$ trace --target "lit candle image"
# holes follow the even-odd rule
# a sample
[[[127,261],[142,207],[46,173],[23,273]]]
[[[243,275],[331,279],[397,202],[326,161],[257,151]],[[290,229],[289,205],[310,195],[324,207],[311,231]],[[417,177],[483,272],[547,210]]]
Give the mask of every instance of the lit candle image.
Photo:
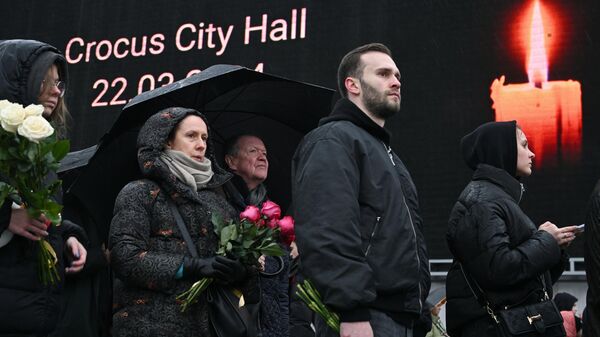
[[[492,107],[495,111],[495,121],[516,120],[523,129],[527,136],[532,148],[536,155],[535,164],[539,167],[556,165],[558,163],[576,163],[580,160],[581,150],[582,120],[581,89],[580,83],[574,80],[558,81],[548,81],[548,55],[544,41],[545,36],[543,20],[539,2],[534,3],[529,36],[529,51],[527,59],[527,71],[529,82],[520,84],[505,84],[505,76],[495,79],[491,86]]]

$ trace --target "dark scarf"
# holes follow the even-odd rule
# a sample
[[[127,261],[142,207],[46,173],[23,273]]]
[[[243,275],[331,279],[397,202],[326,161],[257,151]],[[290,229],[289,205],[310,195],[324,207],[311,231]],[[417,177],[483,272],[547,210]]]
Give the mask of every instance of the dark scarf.
[[[246,183],[243,178],[235,174],[234,174],[229,186],[225,186],[227,193],[229,196],[229,200],[240,212],[244,210],[246,206],[253,205],[260,207],[263,202],[267,200],[267,191],[264,184],[259,184],[254,190],[249,190]]]

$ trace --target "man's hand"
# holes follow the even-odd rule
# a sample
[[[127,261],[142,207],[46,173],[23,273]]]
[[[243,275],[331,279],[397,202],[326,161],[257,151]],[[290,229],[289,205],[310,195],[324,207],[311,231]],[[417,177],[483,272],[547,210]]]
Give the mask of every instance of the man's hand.
[[[65,268],[65,272],[68,274],[76,273],[82,270],[84,266],[87,256],[87,252],[83,245],[73,236],[68,238],[66,242],[67,252],[70,256],[72,260],[71,264]]]
[[[297,245],[295,241],[292,241],[290,245],[291,250],[290,252],[290,256],[294,259],[299,256]]]
[[[46,223],[45,225],[46,220],[43,216],[38,219],[31,219],[27,213],[26,209],[12,209],[10,222],[8,228],[8,230],[14,234],[22,236],[30,240],[37,241],[44,237],[48,236],[47,228]]]
[[[340,337],[374,337],[374,335],[369,321],[363,321],[361,322],[341,322],[340,327]]]

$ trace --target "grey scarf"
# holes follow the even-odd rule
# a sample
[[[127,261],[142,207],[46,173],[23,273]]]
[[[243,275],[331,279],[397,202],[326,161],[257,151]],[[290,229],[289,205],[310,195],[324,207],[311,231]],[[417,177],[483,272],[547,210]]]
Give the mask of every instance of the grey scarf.
[[[170,171],[172,173],[181,181],[192,188],[195,191],[205,187],[214,174],[211,164],[211,162],[206,156],[202,162],[197,161],[188,156],[184,152],[169,149],[165,149],[159,158],[166,164]]]

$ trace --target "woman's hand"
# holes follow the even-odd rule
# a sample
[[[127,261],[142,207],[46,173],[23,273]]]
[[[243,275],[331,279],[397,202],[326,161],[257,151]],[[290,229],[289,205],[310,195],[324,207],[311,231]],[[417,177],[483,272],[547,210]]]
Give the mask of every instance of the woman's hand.
[[[43,238],[48,236],[46,221],[47,221],[43,216],[38,219],[31,219],[24,208],[16,208],[16,209],[12,209],[10,222],[8,228],[8,230],[14,234],[22,236],[30,240],[37,241]]]
[[[84,266],[87,256],[87,252],[83,245],[79,242],[77,238],[72,236],[67,239],[66,243],[67,251],[66,253],[70,256],[72,260],[70,266],[65,267],[65,272],[68,274],[76,273],[82,270]]]
[[[548,221],[540,225],[539,229],[547,232],[552,235],[558,244],[561,248],[565,248],[569,246],[571,242],[575,239],[575,230],[578,228],[575,226],[570,226],[559,228],[552,223]]]

